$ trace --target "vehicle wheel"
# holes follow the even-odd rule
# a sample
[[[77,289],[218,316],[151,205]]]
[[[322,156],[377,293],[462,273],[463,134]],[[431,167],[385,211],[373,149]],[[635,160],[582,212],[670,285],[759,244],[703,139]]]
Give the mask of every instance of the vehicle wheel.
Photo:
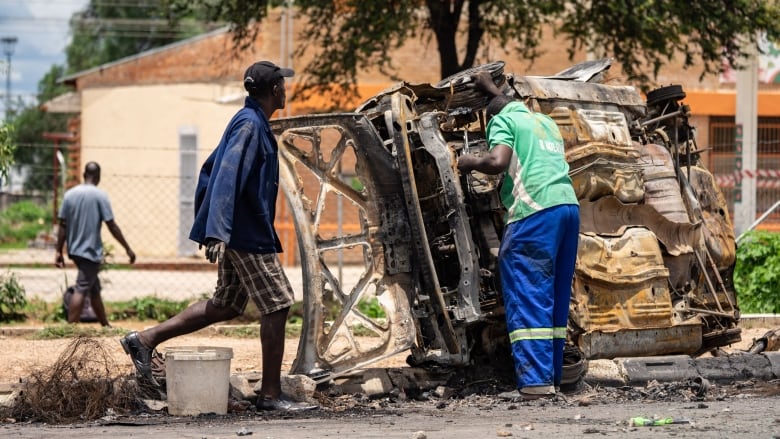
[[[669,85],[671,86],[662,87],[648,92],[647,97],[647,106],[655,106],[670,101],[678,101],[687,97],[681,85]]]
[[[504,62],[500,61],[473,67],[446,78],[434,85],[434,88],[452,91],[446,94],[447,110],[461,108],[478,109],[487,105],[488,99],[484,93],[473,88],[472,76],[478,72],[485,70],[489,71],[495,84],[501,88],[506,82],[504,75]]]
[[[473,75],[481,71],[485,70],[489,71],[495,82],[497,78],[504,79],[500,77],[503,75],[505,63],[501,61],[496,62],[490,63],[477,66],[467,69],[445,78],[433,86],[436,88],[441,88],[454,87],[461,90],[465,88],[465,85],[470,83]]]

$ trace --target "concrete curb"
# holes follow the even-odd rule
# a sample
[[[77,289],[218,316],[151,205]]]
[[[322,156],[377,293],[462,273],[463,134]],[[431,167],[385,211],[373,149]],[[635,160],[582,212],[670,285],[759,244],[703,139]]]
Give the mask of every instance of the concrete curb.
[[[770,364],[770,369],[775,379],[776,378],[780,378],[780,352],[764,352],[762,355],[766,357]]]
[[[719,357],[693,358],[686,355],[655,357],[620,358],[612,360],[593,360],[589,362],[588,372],[583,380],[589,384],[613,387],[626,386],[645,386],[650,381],[666,382],[684,381],[699,378],[704,378],[711,382],[730,383],[741,380],[756,379],[766,381],[780,378],[780,352],[766,352],[759,354],[742,354]]]
[[[621,358],[615,359],[625,373],[627,384],[632,386],[643,385],[650,381],[681,381],[694,378],[699,375],[694,361],[690,356],[682,355],[675,356],[663,356],[640,358]]]

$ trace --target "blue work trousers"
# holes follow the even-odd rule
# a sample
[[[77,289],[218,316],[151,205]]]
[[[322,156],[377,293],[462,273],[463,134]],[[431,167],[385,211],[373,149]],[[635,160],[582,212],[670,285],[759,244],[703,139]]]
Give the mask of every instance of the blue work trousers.
[[[518,388],[542,386],[559,386],[562,378],[563,358],[572,282],[577,252],[579,227],[579,207],[575,205],[560,205],[541,211],[521,220],[508,224],[501,243],[499,255],[500,273],[507,324],[510,338]]]

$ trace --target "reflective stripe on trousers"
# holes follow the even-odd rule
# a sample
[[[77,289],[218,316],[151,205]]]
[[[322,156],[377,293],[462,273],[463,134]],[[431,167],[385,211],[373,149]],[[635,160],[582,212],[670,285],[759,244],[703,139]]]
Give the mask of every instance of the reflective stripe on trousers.
[[[510,338],[518,388],[538,386],[560,385],[563,363],[563,350],[565,341],[572,281],[577,250],[579,226],[579,210],[577,205],[561,205],[544,210],[524,219],[507,225],[499,253],[499,263],[507,325]]]

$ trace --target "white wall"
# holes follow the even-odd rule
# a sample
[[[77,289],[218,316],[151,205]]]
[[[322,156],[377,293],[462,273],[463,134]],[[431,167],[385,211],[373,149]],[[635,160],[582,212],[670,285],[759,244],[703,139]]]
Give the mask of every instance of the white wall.
[[[238,87],[204,84],[183,84],[179,85],[130,86],[87,89],[82,92],[81,135],[82,154],[81,159],[82,166],[89,161],[97,161],[102,167],[101,187],[109,193],[117,222],[138,256],[167,257],[176,255],[179,218],[179,134],[182,129],[196,132],[198,139],[198,161],[192,176],[196,177],[198,168],[218,142],[226,125],[235,112],[243,105],[243,101],[220,104],[224,96],[240,94],[242,90]],[[118,256],[125,259],[120,247],[114,243]],[[110,242],[110,235],[104,228],[104,240]]]

